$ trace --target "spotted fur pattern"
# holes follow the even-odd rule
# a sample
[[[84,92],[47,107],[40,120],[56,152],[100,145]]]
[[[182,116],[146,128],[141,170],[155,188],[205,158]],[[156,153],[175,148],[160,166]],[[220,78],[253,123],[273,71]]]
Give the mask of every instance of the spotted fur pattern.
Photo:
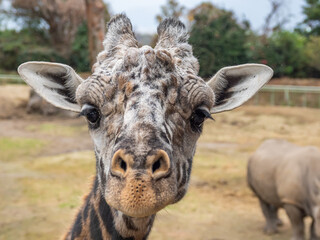
[[[93,74],[77,88],[76,99],[80,106],[88,104],[99,109],[101,118],[97,124],[89,124],[90,133],[94,142],[97,165],[97,174],[93,188],[76,218],[74,225],[65,239],[146,239],[151,229],[156,212],[168,205],[179,201],[186,193],[191,172],[196,142],[201,132],[201,127],[192,126],[191,118],[194,111],[200,107],[210,109],[213,105],[215,97],[213,92],[197,74],[199,69],[198,61],[192,56],[192,47],[187,43],[188,35],[183,24],[175,19],[167,19],[158,26],[159,42],[153,50],[150,46],[139,47],[133,33],[131,24],[128,18],[123,14],[113,17],[108,25],[108,31],[104,43],[104,50],[97,56],[97,62],[93,68]],[[155,155],[158,149],[165,151],[170,159],[170,168],[166,175],[160,179],[156,180],[146,173],[145,167],[147,159]],[[119,149],[131,160],[132,171],[125,179],[116,175],[110,170],[112,158]]]
[[[77,215],[73,226],[64,238],[65,240],[76,239],[92,239],[97,240],[102,239],[123,240],[146,239],[151,229],[155,216],[155,215],[143,218],[132,218],[123,214],[123,213],[112,208],[108,205],[102,195],[98,186],[99,185],[97,177],[94,181],[93,187],[89,195],[85,197],[83,206]]]

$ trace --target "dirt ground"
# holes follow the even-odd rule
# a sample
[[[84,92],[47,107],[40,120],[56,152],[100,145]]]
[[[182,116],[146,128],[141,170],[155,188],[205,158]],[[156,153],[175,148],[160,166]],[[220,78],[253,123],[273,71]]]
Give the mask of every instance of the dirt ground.
[[[307,109],[303,108],[244,106],[234,111],[215,115],[216,121],[207,121],[202,136],[199,140],[189,190],[185,198],[178,203],[170,206],[158,213],[155,224],[150,236],[150,240],[164,240],[171,239],[180,240],[284,240],[290,238],[291,230],[288,220],[283,211],[279,212],[284,224],[276,235],[268,236],[263,234],[264,219],[259,208],[257,199],[248,188],[246,182],[246,169],[247,159],[263,140],[270,138],[279,138],[286,139],[300,145],[314,145],[320,147],[320,111],[316,109]],[[82,118],[69,119],[49,116],[29,115],[24,112],[29,90],[27,86],[0,86],[0,240],[23,239],[37,240],[44,239],[58,239],[69,227],[77,210],[82,202],[81,196],[85,194],[90,186],[91,177],[96,169],[92,145],[85,122]],[[311,223],[307,218],[307,226]]]

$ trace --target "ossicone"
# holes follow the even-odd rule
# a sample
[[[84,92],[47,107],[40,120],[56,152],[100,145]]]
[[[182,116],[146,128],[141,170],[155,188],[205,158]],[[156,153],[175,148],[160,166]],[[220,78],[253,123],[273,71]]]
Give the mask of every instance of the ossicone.
[[[166,19],[160,23],[157,29],[158,35],[159,37],[158,42],[156,47],[161,47],[165,48],[176,47],[180,44],[185,43],[187,43],[189,36],[185,26],[181,21],[175,18],[168,18]]]
[[[107,33],[105,39],[103,43],[104,47],[107,52],[119,49],[126,48],[134,47],[138,47],[138,43],[133,32],[132,27],[131,21],[129,19],[126,15],[122,13],[123,14],[119,14],[112,17],[107,25]]]

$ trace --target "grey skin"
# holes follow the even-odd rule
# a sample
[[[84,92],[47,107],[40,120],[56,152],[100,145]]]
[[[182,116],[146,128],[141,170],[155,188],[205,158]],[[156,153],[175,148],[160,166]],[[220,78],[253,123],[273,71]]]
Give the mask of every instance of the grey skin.
[[[277,226],[282,223],[277,214],[278,208],[284,208],[291,222],[293,234],[291,240],[300,240],[305,239],[304,228],[304,218],[309,215],[312,219],[310,234],[310,240],[320,240],[320,152],[318,148],[310,146],[302,147],[293,144],[283,140],[265,140],[249,160],[247,176],[249,186],[258,197],[263,214],[266,220],[265,233],[270,234],[277,233]]]

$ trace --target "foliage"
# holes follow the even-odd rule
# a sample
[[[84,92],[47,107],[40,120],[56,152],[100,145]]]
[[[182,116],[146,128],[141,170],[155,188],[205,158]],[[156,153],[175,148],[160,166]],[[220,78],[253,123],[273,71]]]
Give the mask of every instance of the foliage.
[[[46,48],[48,40],[47,36],[43,32],[32,29],[22,29],[21,31],[9,30],[0,31],[0,49],[3,49],[0,52],[0,68],[7,70],[15,70],[22,61],[29,60],[58,60],[62,58],[55,52],[51,50],[51,52]]]
[[[303,9],[303,11],[306,17],[304,21],[304,23],[308,25],[310,29],[309,28],[308,34],[312,35],[316,35],[319,36],[320,34],[320,0],[305,0],[306,4]]]
[[[199,58],[200,66],[200,75],[206,78],[211,76],[221,68],[227,65],[232,65],[244,63],[248,61],[246,42],[247,37],[246,32],[246,27],[238,24],[232,12],[220,9],[217,8],[210,3],[204,3],[189,12],[189,19],[193,20],[190,36],[190,42],[193,46],[194,50],[194,55]]]
[[[47,47],[36,47],[32,49],[26,49],[20,52],[17,57],[17,65],[19,65],[25,62],[30,61],[43,61],[52,62],[67,63],[67,60],[56,52],[56,51]]]
[[[85,5],[83,0],[12,0],[12,14],[22,21],[24,27],[29,26],[37,27],[47,25],[41,29],[48,31],[47,32],[50,36],[50,42],[53,48],[65,57],[69,57],[71,46],[78,28],[81,23],[85,20]]]
[[[306,53],[308,64],[309,65],[319,71],[320,71],[320,36],[312,36],[306,45]]]
[[[83,22],[79,27],[74,41],[72,45],[72,50],[70,58],[70,65],[76,69],[77,71],[84,72],[89,72],[90,70],[89,50],[88,41],[88,28],[86,22]]]
[[[252,45],[253,59],[255,61],[267,64],[273,68],[275,72],[275,76],[279,77],[283,76],[296,77],[306,77],[307,71],[308,70],[307,61],[304,48],[307,40],[304,36],[300,34],[295,32],[283,31],[277,31],[272,34],[266,41],[266,42],[259,40]]]
[[[50,45],[49,37],[42,31],[38,29],[22,29],[21,31],[7,30],[0,31],[0,69],[9,70],[16,70],[21,63],[28,61],[45,61],[65,63],[70,65],[79,71],[90,71],[88,47],[88,43],[87,26],[85,21],[79,28],[74,41],[72,45],[70,58],[66,58],[64,57]]]
[[[19,48],[23,46],[23,45],[20,40],[19,44],[15,41],[17,38],[17,33],[13,30],[6,30],[0,32],[0,50],[1,48],[0,55],[0,66],[2,69],[9,70],[13,69],[16,65],[17,52]],[[22,38],[20,39],[23,41],[26,39]]]

